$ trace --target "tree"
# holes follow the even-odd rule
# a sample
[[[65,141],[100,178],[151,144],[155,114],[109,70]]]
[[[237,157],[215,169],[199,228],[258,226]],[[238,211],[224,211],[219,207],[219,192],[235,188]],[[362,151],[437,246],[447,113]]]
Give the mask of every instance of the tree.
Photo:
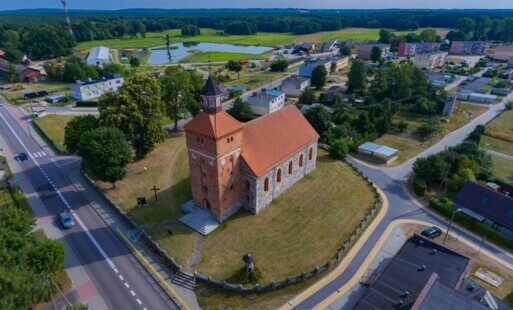
[[[85,165],[98,180],[112,183],[112,186],[115,187],[115,182],[123,179],[126,174],[126,166],[131,160],[132,156],[130,148],[123,133],[117,128],[101,127],[84,133],[81,138],[77,146],[78,153],[83,159]]]
[[[7,68],[7,78],[11,84],[20,81],[19,76],[19,74],[16,68],[13,64],[9,64]]]
[[[348,80],[347,84],[349,92],[361,92],[365,91],[367,82],[367,74],[364,62],[360,60],[354,60],[351,66],[351,68],[348,74]]]
[[[5,53],[4,57],[3,55],[2,57],[7,61],[12,63],[17,64],[21,62],[23,58],[23,54],[17,47],[12,44],[8,44],[10,45],[7,45],[3,48]]]
[[[344,45],[340,50],[341,57],[342,56],[350,56],[352,52],[352,50],[351,46],[347,45]]]
[[[400,122],[399,120],[398,126],[397,124],[398,129],[400,132],[404,132],[407,128],[408,127],[408,123],[406,121],[402,120]]]
[[[393,35],[394,36],[392,32],[386,29],[381,29],[379,33],[379,42],[382,43],[387,44],[391,43],[392,39]]]
[[[464,18],[459,18],[457,22],[458,26],[458,29],[462,32],[466,34],[470,34],[473,30],[474,32],[475,24],[474,20],[468,17],[462,17]]]
[[[129,61],[129,63],[131,67],[135,68],[140,66],[140,62],[138,58],[136,57],[131,57]]]
[[[135,150],[136,158],[143,158],[155,148],[156,144],[162,142],[165,137],[165,133],[162,128],[160,122],[164,108],[161,98],[161,91],[158,82],[148,76],[139,74],[135,74],[127,79],[122,87],[116,92],[108,92],[102,95],[99,101],[100,125],[117,128],[122,131]]]
[[[22,235],[28,234],[32,229],[35,224],[35,219],[26,212],[20,209],[14,208],[0,208],[0,218],[1,228],[10,231],[18,233]]]
[[[98,127],[98,120],[95,116],[91,115],[82,115],[74,118],[68,122],[65,128],[64,143],[68,152],[73,153],[77,152],[77,146],[83,134]]]
[[[345,159],[348,153],[349,149],[348,145],[346,141],[342,139],[336,139],[331,145],[329,152],[331,157],[335,158],[333,159],[343,160]]]
[[[423,124],[417,128],[416,133],[417,135],[423,139],[432,138],[435,134],[440,133],[442,129],[439,121],[438,120],[433,118]]]
[[[492,27],[493,23],[491,19],[488,15],[481,15],[479,19],[477,20],[476,25],[474,32],[474,39],[477,40],[486,40],[487,38],[488,33]]]
[[[378,46],[373,46],[371,50],[371,57],[370,55],[371,60],[375,63],[382,57],[382,49]]]
[[[450,170],[450,164],[445,161],[441,153],[437,153],[428,156],[424,158],[418,158],[415,162],[413,166],[413,171],[416,177],[420,177],[425,179],[427,183],[441,181]]]
[[[330,115],[323,106],[316,106],[307,110],[305,117],[316,131],[320,135],[323,140],[327,137],[328,130],[333,126],[330,119]]]
[[[178,131],[178,122],[187,112],[190,105],[197,101],[197,98],[191,77],[191,73],[180,66],[176,67],[170,67],[166,68],[164,77],[160,78],[161,90],[161,97],[166,106],[166,113],[174,122],[174,130]]]
[[[228,114],[229,114],[233,117],[242,122],[246,122],[251,120],[255,117],[253,117],[253,113],[250,105],[247,101],[240,99],[242,98],[236,98],[231,108],[227,110]]]
[[[123,75],[125,69],[122,65],[112,62],[105,64],[102,69],[102,75],[106,75],[119,74]]]
[[[288,62],[284,59],[278,59],[271,64],[270,69],[271,71],[276,72],[284,72],[287,70],[288,66]]]
[[[327,83],[327,79],[328,73],[326,68],[322,65],[315,67],[312,72],[311,83],[312,87],[313,86],[318,90],[322,89],[326,84]]]
[[[38,273],[49,274],[56,272],[62,269],[66,255],[65,250],[63,244],[55,240],[45,239],[37,240],[35,244],[31,246],[28,255],[28,264],[38,272]]]
[[[424,42],[436,42],[437,40],[437,33],[436,29],[430,27],[428,28],[423,29],[419,35],[419,39]]]
[[[238,79],[240,79],[240,71],[242,71],[242,66],[237,61],[233,60],[229,60],[227,63],[226,68],[230,71],[236,72],[238,75]]]
[[[298,99],[298,103],[300,104],[307,105],[311,104],[316,100],[315,93],[313,89],[309,87],[306,87],[301,93]]]

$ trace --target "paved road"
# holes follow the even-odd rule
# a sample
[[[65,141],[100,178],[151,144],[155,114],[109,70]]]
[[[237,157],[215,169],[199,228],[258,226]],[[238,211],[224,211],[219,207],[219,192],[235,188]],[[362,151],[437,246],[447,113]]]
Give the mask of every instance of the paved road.
[[[393,168],[376,168],[362,163],[352,158],[348,160],[355,165],[385,193],[389,202],[389,207],[385,216],[346,269],[332,281],[295,306],[294,309],[312,309],[350,280],[359,268],[389,224],[393,221],[399,219],[411,219],[425,221],[441,227],[446,227],[448,220],[418,207],[411,199],[405,189],[407,179],[412,170],[413,163],[417,157],[424,157],[430,154],[442,151],[447,146],[452,146],[460,143],[478,124],[484,124],[494,118],[503,111],[505,102],[513,98],[513,93],[499,104],[491,106],[489,110],[458,130],[448,135],[438,143],[429,149],[401,165]],[[506,262],[513,263],[513,258],[502,250],[489,243],[485,243],[482,247]],[[455,225],[452,230],[478,246],[481,242],[481,238],[462,230]]]
[[[79,175],[80,162],[76,161],[58,166],[35,141],[31,136],[25,122],[24,117],[18,109],[8,106],[0,106],[0,134],[4,139],[11,153],[15,154],[24,151],[29,152],[32,158],[19,164],[23,170],[15,175],[16,180],[28,180],[52,215],[62,210],[70,210],[77,224],[71,229],[63,232],[63,242],[67,244],[78,260],[77,263],[84,267],[94,286],[105,302],[108,309],[178,309],[174,302],[168,297],[151,277],[134,258],[113,230],[117,227],[126,229],[119,220],[112,214],[111,223],[107,224],[92,207],[105,207],[105,203],[101,196],[90,190],[88,184],[82,184],[80,179],[71,180],[72,175]],[[94,199],[85,199],[86,196]]]
[[[508,160],[513,161],[513,156],[508,154],[503,153],[491,150],[486,149],[482,149],[486,152],[491,155],[504,159]]]

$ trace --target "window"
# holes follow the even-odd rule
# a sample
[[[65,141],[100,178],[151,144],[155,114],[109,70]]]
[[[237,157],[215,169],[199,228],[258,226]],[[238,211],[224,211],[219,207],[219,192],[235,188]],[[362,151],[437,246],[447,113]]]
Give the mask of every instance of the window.
[[[291,174],[292,174],[293,170],[293,164],[291,160],[289,163],[288,169],[288,173]]]
[[[232,143],[234,139],[233,138],[232,136],[230,139],[230,140]]]
[[[248,180],[247,181],[246,179],[245,184],[246,191],[249,191],[250,187],[250,184]]]
[[[206,193],[208,193],[208,189],[205,185],[203,188],[203,192]]]
[[[314,149],[310,148],[309,153],[309,160],[312,160],[313,156],[313,150]]]
[[[232,183],[230,186],[230,190],[233,190],[234,187]]]
[[[229,137],[228,139],[227,137],[227,143],[231,142],[230,141]]]
[[[299,167],[302,167],[303,165],[303,154],[300,155],[299,163]]]
[[[281,182],[282,173],[281,169],[278,169],[277,176],[277,182]]]
[[[269,179],[267,176],[264,182],[264,191],[268,192],[267,191],[269,190]]]
[[[197,140],[197,142],[200,142],[200,137],[198,135]]]

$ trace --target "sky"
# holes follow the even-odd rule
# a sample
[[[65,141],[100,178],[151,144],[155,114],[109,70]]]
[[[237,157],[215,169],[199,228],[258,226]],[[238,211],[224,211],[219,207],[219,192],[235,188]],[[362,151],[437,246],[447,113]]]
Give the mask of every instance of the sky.
[[[155,8],[170,9],[193,8],[296,8],[319,9],[360,9],[407,8],[446,9],[456,8],[463,9],[477,8],[492,9],[513,9],[513,0],[314,0],[200,0],[87,0],[68,0],[68,7],[71,9],[85,9],[108,10],[128,8]],[[0,10],[32,9],[39,8],[61,8],[61,0],[0,0]]]

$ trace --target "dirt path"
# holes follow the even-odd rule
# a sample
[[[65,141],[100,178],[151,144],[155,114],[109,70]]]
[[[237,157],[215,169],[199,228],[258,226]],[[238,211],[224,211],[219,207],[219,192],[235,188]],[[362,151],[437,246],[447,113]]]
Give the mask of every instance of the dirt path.
[[[194,252],[190,258],[188,259],[187,266],[188,269],[193,270],[196,265],[200,262],[202,254],[203,248],[203,237],[198,234],[195,237],[195,247]]]

